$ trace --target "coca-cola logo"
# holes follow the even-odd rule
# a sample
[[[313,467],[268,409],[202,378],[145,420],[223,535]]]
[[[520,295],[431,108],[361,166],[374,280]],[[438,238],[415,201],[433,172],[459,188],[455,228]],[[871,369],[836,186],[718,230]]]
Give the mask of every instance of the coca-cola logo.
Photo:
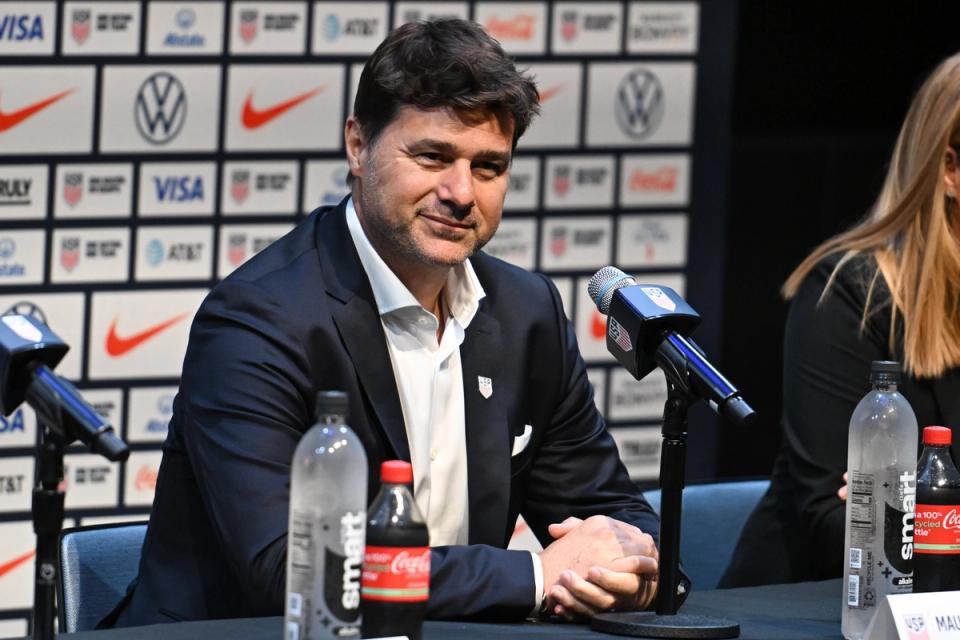
[[[391,564],[391,572],[394,574],[406,574],[411,575],[429,573],[430,569],[430,552],[429,548],[417,553],[412,553],[408,551],[403,551],[396,555]]]
[[[942,522],[942,528],[946,530],[960,530],[960,513],[956,509],[952,509],[944,515]]]

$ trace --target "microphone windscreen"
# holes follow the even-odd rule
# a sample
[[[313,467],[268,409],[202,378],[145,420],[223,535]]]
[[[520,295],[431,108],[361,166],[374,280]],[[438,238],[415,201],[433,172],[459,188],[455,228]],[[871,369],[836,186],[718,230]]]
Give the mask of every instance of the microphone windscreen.
[[[606,266],[597,271],[590,280],[587,287],[588,293],[597,306],[599,311],[605,315],[609,313],[609,309],[614,292],[621,287],[634,285],[638,284],[633,278],[614,266]]]

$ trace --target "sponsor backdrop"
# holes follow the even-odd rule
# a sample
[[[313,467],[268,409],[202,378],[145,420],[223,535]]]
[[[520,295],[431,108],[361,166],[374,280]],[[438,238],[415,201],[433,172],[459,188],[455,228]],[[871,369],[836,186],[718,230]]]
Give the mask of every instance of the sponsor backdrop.
[[[589,2],[131,1],[0,2],[0,312],[12,308],[36,313],[72,346],[58,371],[75,382],[132,446],[128,462],[114,465],[73,447],[66,457],[67,526],[147,517],[192,315],[211,286],[286,232],[315,207],[338,202],[347,191],[341,133],[364,59],[392,28],[407,21],[442,16],[473,18],[539,80],[543,113],[520,143],[511,172],[505,219],[488,252],[554,278],[576,330],[600,406],[630,471],[640,481],[654,481],[659,465],[659,422],[666,391],[662,374],[637,383],[615,365],[604,344],[605,323],[586,294],[586,280],[597,269],[610,263],[685,294],[707,319],[697,336],[708,351],[718,343],[723,233],[730,80],[735,2]],[[0,422],[0,635],[23,633],[32,598],[33,544],[29,510],[38,428],[34,413],[24,406]],[[691,468],[695,478],[712,474],[713,423],[700,417],[706,428],[692,430]]]

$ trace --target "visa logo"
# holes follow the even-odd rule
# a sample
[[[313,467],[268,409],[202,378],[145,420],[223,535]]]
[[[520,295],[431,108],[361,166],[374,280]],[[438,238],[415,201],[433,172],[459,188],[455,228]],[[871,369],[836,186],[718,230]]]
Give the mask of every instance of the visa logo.
[[[0,17],[0,40],[10,40],[19,41],[43,39],[43,25],[41,16],[37,15],[7,15]]]
[[[203,181],[201,177],[181,176],[182,177],[153,178],[158,201],[185,202],[204,199]]]
[[[10,419],[0,416],[0,433],[25,432],[23,413],[22,409],[18,409],[12,416]]]

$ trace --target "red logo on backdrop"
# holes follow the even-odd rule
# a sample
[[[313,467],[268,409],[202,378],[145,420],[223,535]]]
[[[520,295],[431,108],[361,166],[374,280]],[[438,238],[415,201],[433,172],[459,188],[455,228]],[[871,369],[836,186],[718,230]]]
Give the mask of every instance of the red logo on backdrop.
[[[483,28],[493,37],[500,41],[507,40],[518,40],[529,41],[533,39],[534,35],[535,17],[531,15],[523,14],[515,16],[513,19],[500,19],[495,16],[491,16]]]
[[[592,312],[591,321],[591,327],[590,329],[592,337],[597,340],[605,340],[607,329],[607,323],[605,318],[598,310],[594,309]]]
[[[76,89],[69,89],[13,111],[4,111],[0,110],[0,133],[14,128],[38,113],[65,97],[72,93]]]
[[[154,491],[156,486],[158,471],[149,465],[142,465],[136,474],[134,485],[136,490],[141,491]]]
[[[231,195],[233,199],[237,204],[241,204],[245,201],[249,194],[250,171],[237,170],[232,172],[231,189]]]
[[[77,9],[72,12],[71,35],[78,45],[82,45],[87,39],[90,33],[91,11],[83,9]]]
[[[245,10],[240,13],[239,33],[243,41],[249,44],[256,37],[257,31],[257,27],[258,11],[254,10]]]
[[[72,271],[77,265],[79,260],[79,253],[80,239],[77,237],[71,237],[67,238],[63,238],[61,242],[61,246],[60,263],[68,272]]]
[[[550,247],[551,253],[555,256],[559,257],[566,253],[568,230],[566,227],[557,227],[551,230]]]
[[[247,239],[247,234],[231,234],[228,239],[228,259],[232,265],[237,266],[243,263],[246,258],[247,253],[246,249]]]
[[[64,187],[63,196],[68,205],[73,207],[81,200],[83,193],[83,173],[67,173],[64,177]]]
[[[652,172],[648,172],[641,169],[635,169],[631,174],[629,180],[629,190],[637,192],[660,192],[667,193],[676,191],[678,174],[678,169],[674,167],[663,167]]]
[[[553,187],[555,193],[561,196],[566,195],[569,190],[571,182],[570,177],[571,170],[569,166],[565,165],[561,165],[556,167],[554,174]]]
[[[577,28],[578,16],[576,11],[565,11],[561,17],[561,33],[564,40],[571,41],[577,36]]]

